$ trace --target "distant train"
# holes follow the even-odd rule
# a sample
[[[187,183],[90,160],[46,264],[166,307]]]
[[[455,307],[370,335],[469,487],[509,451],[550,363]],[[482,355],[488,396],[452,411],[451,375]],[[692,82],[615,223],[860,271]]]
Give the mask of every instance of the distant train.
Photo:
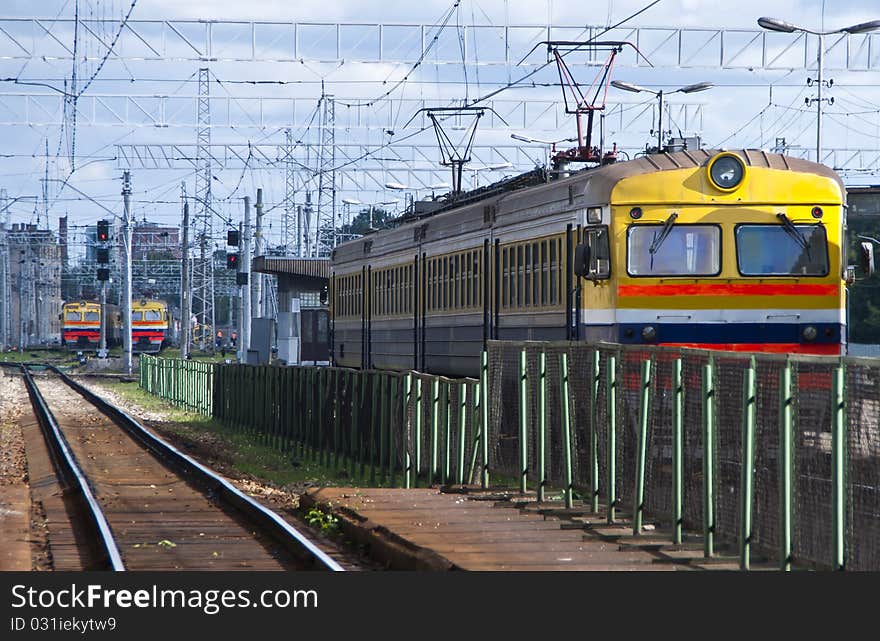
[[[100,303],[87,301],[73,301],[64,303],[62,307],[62,343],[65,348],[80,351],[97,351],[100,347],[101,326],[104,325],[107,348],[119,345],[121,340],[118,306],[105,304],[105,315],[102,320]]]
[[[141,299],[132,301],[132,346],[133,352],[159,352],[163,346],[168,344],[169,338],[170,316],[166,301]]]
[[[80,351],[97,351],[100,347],[100,339],[102,319],[106,334],[106,347],[110,348],[122,344],[122,316],[117,305],[105,304],[105,317],[101,319],[101,306],[99,302],[83,301],[72,301],[64,304],[62,308],[62,341],[65,348]],[[169,340],[170,316],[167,303],[163,301],[141,299],[132,301],[132,352],[158,352]]]
[[[654,154],[553,177],[541,168],[451,200],[437,211],[339,246],[333,251],[331,283],[332,357],[335,365],[389,369],[414,369],[456,375],[476,375],[479,351],[488,339],[609,341],[614,343],[684,346],[721,350],[840,355],[846,340],[846,283],[852,274],[846,266],[844,187],[830,167],[761,150],[699,151]]]

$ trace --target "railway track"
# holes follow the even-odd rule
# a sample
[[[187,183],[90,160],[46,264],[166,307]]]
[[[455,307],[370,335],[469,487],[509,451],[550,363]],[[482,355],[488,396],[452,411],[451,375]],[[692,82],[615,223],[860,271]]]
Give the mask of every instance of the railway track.
[[[53,465],[64,494],[65,510],[80,533],[73,537],[76,546],[91,548],[76,552],[84,569],[138,570],[318,570],[339,571],[344,569],[297,528],[235,487],[231,483],[151,433],[121,409],[109,404],[53,367],[49,375],[33,376],[32,365],[21,365],[31,403],[49,449]]]

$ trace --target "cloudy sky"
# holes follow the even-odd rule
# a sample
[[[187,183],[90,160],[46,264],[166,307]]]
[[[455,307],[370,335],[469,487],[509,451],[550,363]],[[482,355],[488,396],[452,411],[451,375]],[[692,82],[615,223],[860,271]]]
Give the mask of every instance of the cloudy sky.
[[[43,179],[48,170],[48,224],[55,229],[58,217],[68,212],[74,225],[85,225],[121,209],[119,144],[194,144],[198,69],[210,69],[212,142],[235,145],[283,143],[285,126],[303,143],[296,149],[298,202],[314,187],[317,104],[322,90],[336,99],[336,165],[345,167],[338,196],[374,203],[403,197],[382,187],[388,179],[415,187],[434,184],[446,174],[413,176],[402,169],[401,159],[416,158],[423,164],[439,161],[434,136],[418,108],[493,95],[495,113],[485,115],[478,131],[469,184],[480,184],[534,165],[547,151],[537,143],[512,151],[511,132],[546,141],[575,135],[574,122],[559,109],[562,95],[555,66],[539,69],[547,59],[541,40],[558,40],[581,40],[646,8],[604,37],[632,41],[641,26],[639,46],[653,67],[626,48],[615,65],[612,78],[667,92],[694,82],[711,81],[717,86],[703,93],[669,95],[662,128],[700,137],[710,146],[772,148],[780,137],[795,149],[815,150],[816,105],[803,102],[816,95],[805,79],[815,76],[816,38],[793,34],[767,34],[767,55],[778,69],[761,69],[761,42],[755,19],[768,14],[807,28],[833,30],[880,17],[877,1],[715,0],[597,0],[577,3],[554,0],[392,0],[376,1],[334,0],[136,0],[89,0],[5,0],[0,9],[0,129],[5,143],[0,159],[0,185],[15,202],[9,209],[9,222],[46,222],[42,203]],[[876,157],[862,151],[880,149],[880,35],[850,37],[826,36],[826,78],[833,78],[823,140],[825,149],[852,149],[847,182],[876,182]],[[217,212],[231,220],[240,216],[241,197],[264,188],[273,235],[279,237],[284,185],[283,166],[254,160],[214,171],[213,196]],[[193,168],[148,169],[132,164],[135,217],[179,224],[181,181],[191,195],[195,188]],[[610,89],[605,139],[633,152],[645,146],[656,126],[656,98]],[[577,80],[589,87],[606,53],[567,55]],[[63,126],[64,98],[76,68],[77,127]],[[360,161],[353,145],[381,146],[392,145]],[[77,40],[77,64],[71,62],[75,11],[82,20]],[[452,139],[463,137],[468,121],[449,122]],[[101,63],[130,9],[130,28],[123,29],[110,56]],[[206,51],[206,25],[199,20],[224,21],[210,26],[212,51]],[[389,173],[359,176],[358,169],[381,166]],[[689,28],[679,46],[674,28]],[[678,50],[687,64],[677,67]],[[300,23],[294,43],[292,23]],[[720,29],[726,30],[722,55]]]

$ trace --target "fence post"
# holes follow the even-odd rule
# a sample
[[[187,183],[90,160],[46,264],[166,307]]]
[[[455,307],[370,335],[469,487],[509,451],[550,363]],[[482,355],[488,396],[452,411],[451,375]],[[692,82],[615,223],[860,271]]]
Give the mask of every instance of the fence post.
[[[780,371],[779,388],[779,465],[778,469],[779,485],[779,550],[780,570],[785,571],[791,571],[792,537],[792,441],[793,416],[792,373],[790,361],[786,361],[784,368]]]
[[[520,493],[524,495],[527,490],[528,470],[528,385],[527,362],[527,354],[524,348],[520,355],[520,398],[519,409],[520,419],[519,442],[519,461]]]
[[[650,394],[652,361],[649,359],[642,362],[641,369],[640,407],[636,459],[636,468],[634,494],[633,535],[637,537],[641,532],[644,509],[644,492],[646,465],[646,455],[649,417],[650,417]]]
[[[564,441],[563,445],[565,465],[565,506],[569,509],[573,508],[573,487],[572,464],[572,445],[570,415],[568,354],[564,351],[560,356],[560,372],[561,422]]]
[[[389,400],[388,396],[390,391],[389,385],[388,374],[381,374],[381,384],[380,388],[381,406],[381,415],[379,441],[379,456],[380,484],[385,485],[387,479],[386,472],[386,467],[388,443],[390,433],[389,414]]]
[[[452,454],[451,450],[452,432],[452,381],[446,381],[443,386],[444,391],[443,396],[444,400],[443,405],[445,409],[445,432],[444,457],[441,481],[445,487],[451,478],[451,468],[450,463]]]
[[[682,358],[677,358],[673,364],[673,475],[673,544],[678,545],[682,544],[683,514],[683,426],[684,392],[682,376]]]
[[[416,377],[415,383],[416,387],[416,408],[414,442],[415,461],[414,470],[414,482],[413,487],[418,487],[421,462],[421,432],[423,413],[422,382],[421,377]]]
[[[396,487],[396,474],[397,452],[394,427],[394,417],[400,417],[399,404],[401,393],[401,381],[400,377],[396,376],[393,378],[389,379],[390,390],[389,395],[388,422],[388,459],[389,483],[391,487]],[[402,422],[397,421],[398,428],[402,427]]]
[[[744,373],[743,400],[742,447],[741,507],[740,554],[740,569],[745,570],[750,569],[750,552],[752,533],[753,477],[754,469],[754,447],[756,412],[756,397],[755,360],[753,356],[749,366]]]
[[[607,360],[608,377],[607,392],[607,414],[608,418],[607,441],[607,486],[606,490],[607,496],[607,524],[613,524],[615,520],[616,504],[616,408],[617,389],[616,368],[616,356],[609,356]]]
[[[704,555],[708,558],[714,555],[715,516],[714,511],[715,504],[714,497],[714,408],[715,404],[714,385],[714,367],[711,361],[703,366],[702,389],[703,447],[703,513]]]
[[[376,465],[379,452],[378,451],[381,440],[381,425],[376,425],[381,422],[380,405],[380,396],[381,374],[374,372],[369,375],[371,379],[370,434],[370,486],[376,486]]]
[[[832,539],[833,546],[832,555],[832,565],[834,570],[841,570],[845,569],[845,493],[845,460],[846,438],[845,405],[845,384],[844,369],[842,365],[833,369],[832,390],[832,485],[832,524],[833,528]]]
[[[351,372],[352,421],[350,427],[349,458],[349,476],[353,479],[355,475],[356,462],[359,457],[359,439],[360,397],[360,382],[361,372]]]
[[[460,486],[464,484],[465,470],[465,453],[466,431],[467,405],[469,385],[465,382],[460,384],[459,393],[459,402],[457,416],[459,429],[458,448],[457,475],[457,482]]]
[[[539,366],[538,429],[537,458],[538,476],[537,499],[539,503],[545,501],[546,479],[546,415],[547,411],[546,404],[547,388],[546,365],[546,352],[542,349],[539,358]]]
[[[591,512],[596,513],[599,509],[599,476],[598,431],[598,395],[600,379],[600,353],[597,349],[592,352],[590,384],[590,415],[589,419],[590,439],[590,478],[591,500]]]
[[[403,421],[402,425],[403,431],[403,437],[402,442],[404,449],[404,484],[407,489],[412,488],[412,458],[410,445],[413,443],[410,430],[411,424],[409,420],[409,409],[412,403],[413,385],[413,377],[411,373],[406,373],[404,381],[404,398]]]
[[[334,368],[332,371],[333,377],[333,386],[334,390],[332,403],[334,427],[333,435],[334,457],[333,470],[339,470],[340,447],[341,433],[341,419],[343,403],[342,402],[342,370]]]
[[[432,392],[431,399],[431,408],[432,414],[430,440],[430,460],[428,474],[428,486],[433,485],[435,476],[438,472],[438,437],[439,405],[440,385],[439,376],[435,376],[432,381],[431,388]]]
[[[482,350],[481,359],[480,381],[477,396],[480,407],[481,420],[480,435],[481,461],[481,487],[486,490],[490,484],[489,469],[488,450],[489,428],[488,389],[488,354],[486,350]]]

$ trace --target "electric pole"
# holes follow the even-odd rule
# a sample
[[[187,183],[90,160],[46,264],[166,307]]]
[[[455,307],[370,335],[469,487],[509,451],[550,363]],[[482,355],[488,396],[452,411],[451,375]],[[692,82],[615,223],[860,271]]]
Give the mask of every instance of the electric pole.
[[[130,215],[130,198],[131,194],[130,171],[124,171],[122,193],[124,205],[123,230],[124,270],[122,311],[124,327],[123,343],[124,359],[126,371],[130,376],[132,372],[132,326],[131,311],[132,289],[132,231]]]
[[[257,194],[255,207],[256,211],[256,227],[254,235],[254,257],[263,255],[262,228],[263,203],[262,200],[262,189],[257,189]],[[262,286],[262,274],[253,279],[251,288],[252,302],[252,308],[257,317],[264,317],[262,301],[263,297]]]
[[[181,317],[180,321],[181,343],[181,357],[185,359],[189,358],[191,347],[192,329],[191,325],[192,309],[192,300],[190,287],[191,281],[191,275],[189,251],[189,231],[190,227],[189,214],[189,205],[184,196],[183,210],[182,241],[181,298]]]
[[[244,282],[239,285],[239,293],[241,301],[241,313],[238,352],[239,363],[246,363],[250,340],[251,326],[251,305],[250,280],[251,245],[251,227],[250,198],[246,196],[244,200],[244,222],[240,240],[241,246],[241,272],[245,275]]]

